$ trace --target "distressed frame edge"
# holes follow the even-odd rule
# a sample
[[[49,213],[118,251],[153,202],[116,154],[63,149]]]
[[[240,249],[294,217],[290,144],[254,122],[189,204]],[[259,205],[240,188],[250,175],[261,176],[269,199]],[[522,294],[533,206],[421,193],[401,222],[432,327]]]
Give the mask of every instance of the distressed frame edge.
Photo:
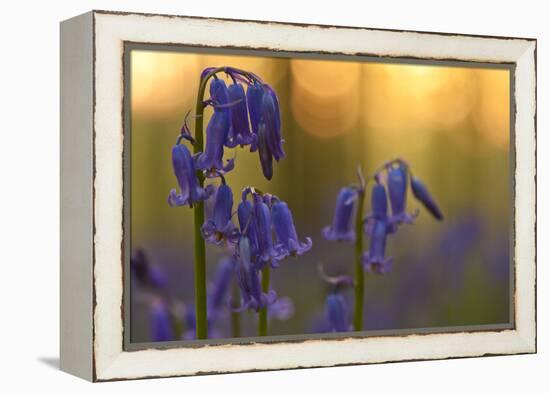
[[[525,326],[525,324],[516,325],[516,342],[519,346],[516,352],[507,353],[503,352],[460,355],[456,356],[457,357],[487,356],[492,355],[510,354],[531,353],[536,352],[536,310],[533,310],[534,315],[532,315],[534,324],[533,326]],[[201,371],[189,374],[183,373],[178,373],[166,375],[161,375],[122,377],[113,376],[109,377],[108,372],[102,373],[108,369],[102,369],[98,377],[94,371],[94,380],[98,381],[124,379],[144,378],[168,376],[191,375],[202,374]],[[534,88],[536,92],[536,40],[532,39],[519,39],[526,41],[526,46],[524,54],[534,61],[530,62],[528,60],[524,63],[527,67],[532,65],[534,69]],[[533,97],[533,91],[527,88],[527,96],[533,98],[534,110],[534,118],[533,127],[527,131],[534,136],[534,152],[536,155],[536,96]],[[423,359],[409,359],[405,357],[397,360],[380,361],[387,362],[417,360],[423,360],[449,358],[455,356],[443,356],[439,357],[431,357]],[[536,264],[534,267],[534,276],[535,284],[533,301],[536,303]],[[535,210],[536,208],[536,161],[534,161],[534,169],[535,180],[534,184],[535,190]],[[228,371],[214,371],[210,373],[232,372],[255,371],[255,370],[232,370]],[[536,235],[536,211],[532,218],[534,225],[532,234]],[[341,364],[330,364],[326,365],[313,365],[305,367],[324,367],[340,365]],[[368,361],[359,363],[348,363],[351,364],[358,364],[381,363],[377,361]],[[112,359],[114,365],[119,361],[125,361],[119,357]],[[290,367],[275,368],[277,369],[296,368],[300,368],[300,366]],[[276,22],[272,24],[281,25],[290,25],[284,23]],[[531,317],[527,314],[526,319],[528,325]],[[465,36],[470,37],[470,35],[460,35],[450,34],[453,36]],[[534,251],[535,265],[536,263],[536,247]],[[104,14],[104,12],[96,11],[93,13]],[[519,318],[516,311],[516,323]],[[112,15],[117,13],[108,12],[107,14]],[[419,33],[422,34],[438,34],[429,32],[430,33]],[[496,39],[507,39],[502,37],[496,37]],[[396,36],[400,33],[392,31]],[[133,12],[128,15],[136,15]],[[137,14],[142,16],[147,14]],[[208,20],[213,18],[204,18]],[[518,121],[516,118],[516,127]],[[184,17],[189,18],[193,19],[193,17]],[[245,21],[248,22],[256,22],[254,21]],[[228,20],[233,22],[236,20]],[[168,16],[172,18],[175,16]],[[484,36],[479,38],[486,38]]]
[[[59,26],[60,58],[60,218],[60,268],[59,297],[60,313],[59,318],[60,328],[59,353],[61,370],[90,381],[94,381],[93,350],[93,254],[93,137],[93,48],[94,44],[93,29],[94,13],[91,11],[61,22]]]

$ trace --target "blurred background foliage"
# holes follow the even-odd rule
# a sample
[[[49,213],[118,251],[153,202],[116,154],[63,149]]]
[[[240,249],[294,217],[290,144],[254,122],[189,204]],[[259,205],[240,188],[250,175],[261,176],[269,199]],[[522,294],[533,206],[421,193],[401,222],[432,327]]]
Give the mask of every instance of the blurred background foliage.
[[[324,302],[330,288],[319,279],[317,264],[323,264],[328,274],[352,273],[352,245],[324,241],[320,234],[322,228],[331,222],[335,200],[340,187],[355,182],[355,168],[359,163],[367,175],[384,161],[397,157],[404,158],[429,188],[445,214],[445,220],[439,224],[423,210],[413,226],[406,226],[388,240],[388,254],[394,257],[394,270],[383,276],[366,276],[365,325],[367,330],[452,326],[481,324],[506,323],[509,319],[510,152],[510,71],[502,69],[329,60],[195,54],[169,51],[132,50],[131,55],[131,248],[145,248],[154,264],[168,276],[170,291],[181,307],[193,307],[192,210],[187,208],[170,208],[166,201],[169,190],[177,185],[171,166],[171,150],[187,112],[193,112],[200,72],[204,67],[227,65],[252,71],[273,86],[279,96],[282,115],[282,129],[287,157],[274,167],[274,179],[270,183],[262,176],[257,154],[239,149],[235,169],[227,177],[236,195],[246,185],[254,185],[287,201],[293,212],[300,237],[312,236],[314,248],[302,258],[286,260],[271,276],[278,294],[293,299],[295,310],[293,317],[286,321],[273,321],[269,331],[273,335],[317,332],[324,317]],[[148,306],[134,288],[132,294],[132,341],[150,341]],[[211,275],[221,255],[219,249],[207,245],[208,270]],[[253,314],[245,317],[245,334],[254,335]],[[409,194],[409,211],[420,206]]]

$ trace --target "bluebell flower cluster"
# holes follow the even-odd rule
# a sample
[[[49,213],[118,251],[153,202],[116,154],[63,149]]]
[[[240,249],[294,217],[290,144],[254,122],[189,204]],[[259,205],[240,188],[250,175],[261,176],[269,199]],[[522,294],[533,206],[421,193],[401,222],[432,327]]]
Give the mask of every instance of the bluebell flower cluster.
[[[288,257],[302,255],[312,248],[312,240],[308,236],[304,241],[300,241],[297,234],[292,214],[287,204],[274,195],[261,193],[253,188],[246,188],[243,192],[237,211],[240,231],[238,245],[234,254],[234,266],[242,296],[241,309],[248,308],[256,311],[274,303],[277,299],[275,291],[271,290],[266,293],[262,292],[260,282],[261,270],[266,266],[273,268],[279,267],[280,261]]]
[[[397,232],[400,225],[414,223],[419,211],[408,213],[406,203],[409,186],[414,196],[436,220],[442,220],[444,216],[425,185],[411,173],[409,165],[403,159],[396,159],[388,162],[374,172],[368,179],[373,181],[370,196],[370,212],[363,218],[362,213],[363,199],[367,190],[367,182],[358,169],[359,185],[344,186],[338,193],[332,224],[322,229],[323,238],[333,241],[355,242],[356,258],[360,273],[356,273],[358,285],[350,276],[344,275],[329,277],[321,270],[321,278],[336,287],[326,300],[327,317],[331,331],[348,331],[345,302],[340,289],[355,285],[357,300],[355,313],[362,309],[363,280],[362,271],[379,274],[388,273],[392,268],[393,258],[386,255],[387,237]],[[357,231],[364,232],[369,239],[369,249],[363,252],[362,236],[359,237]],[[354,325],[356,329],[361,329],[361,320],[354,317]]]
[[[271,180],[273,173],[273,159],[278,161],[286,156],[282,145],[284,141],[281,132],[281,121],[278,98],[272,87],[264,82],[256,75],[229,67],[222,69],[233,81],[228,87],[225,82],[214,74],[209,87],[210,97],[204,101],[204,105],[213,107],[213,114],[206,128],[206,143],[203,151],[193,156],[187,148],[179,143],[185,139],[193,144],[196,140],[192,137],[186,122],[183,127],[172,152],[172,161],[174,173],[177,179],[180,192],[175,189],[171,190],[168,199],[169,206],[190,206],[208,199],[212,192],[210,187],[201,188],[198,181],[198,174],[208,178],[221,176],[235,168],[234,157],[224,161],[225,148],[245,147],[249,146],[251,152],[258,151],[262,171],[266,179]],[[201,77],[205,77],[215,69],[206,67]]]
[[[205,68],[201,74],[200,95],[204,91],[209,80],[209,97],[202,102],[203,106],[197,110],[197,116],[202,116],[202,109],[210,106],[214,112],[207,125],[204,149],[193,155],[182,142],[197,143],[187,124],[187,116],[172,152],[172,164],[179,188],[170,191],[168,201],[170,206],[194,206],[203,202],[206,218],[200,228],[200,233],[206,242],[224,248],[231,257],[231,263],[225,263],[218,273],[214,292],[208,295],[208,325],[215,318],[232,273],[241,291],[241,306],[237,309],[251,309],[256,311],[278,302],[274,289],[262,290],[261,275],[264,268],[277,268],[281,260],[293,256],[304,255],[312,246],[311,238],[300,240],[297,234],[291,210],[286,203],[275,196],[262,193],[250,187],[244,190],[236,211],[233,210],[234,201],[232,188],[226,183],[225,174],[235,168],[235,159],[224,159],[225,149],[243,148],[248,147],[250,152],[257,152],[264,177],[270,181],[273,176],[273,161],[279,162],[285,155],[281,130],[281,117],[278,98],[274,89],[253,73],[231,67]],[[284,315],[289,313],[284,301],[278,301],[279,307],[272,309],[272,315]],[[218,187],[211,183],[203,187],[203,179],[221,179]],[[224,80],[218,77],[221,72],[231,80],[228,86]],[[238,227],[232,220],[236,213],[238,221]]]
[[[413,224],[418,214],[418,210],[411,213],[406,212],[407,193],[409,186],[414,196],[428,211],[436,220],[443,220],[443,215],[437,204],[425,185],[416,177],[411,174],[409,165],[403,159],[395,159],[385,164],[368,179],[374,181],[371,192],[371,211],[363,220],[363,229],[370,240],[369,249],[362,256],[365,271],[381,274],[391,271],[393,259],[386,256],[386,244],[388,235],[396,233],[401,224]],[[328,240],[353,242],[356,235],[354,225],[358,195],[365,193],[364,185],[343,187],[338,195],[332,224],[324,228],[322,232],[323,237]]]

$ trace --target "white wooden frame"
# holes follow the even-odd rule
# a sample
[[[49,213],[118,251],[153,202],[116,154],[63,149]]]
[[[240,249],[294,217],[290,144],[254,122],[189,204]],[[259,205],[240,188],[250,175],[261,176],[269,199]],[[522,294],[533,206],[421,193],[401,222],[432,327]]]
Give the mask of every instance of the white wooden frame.
[[[338,27],[317,26],[93,11],[61,23],[61,369],[92,381],[307,367],[506,354],[533,353],[536,349],[536,40]],[[123,50],[125,42],[133,42],[215,47],[256,48],[279,51],[363,55],[380,57],[506,63],[514,65],[514,107],[515,151],[514,196],[515,259],[514,328],[497,331],[440,333],[384,337],[353,337],[330,340],[311,339],[303,342],[259,343],[124,351],[122,303],[123,291],[123,139]]]

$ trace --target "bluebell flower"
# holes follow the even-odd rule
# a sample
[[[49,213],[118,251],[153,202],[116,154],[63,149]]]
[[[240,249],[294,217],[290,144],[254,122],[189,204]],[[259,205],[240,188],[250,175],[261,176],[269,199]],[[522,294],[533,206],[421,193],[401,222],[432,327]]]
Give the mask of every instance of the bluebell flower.
[[[199,154],[196,165],[198,169],[214,172],[217,170],[226,172],[232,169],[233,164],[231,160],[227,165],[223,164],[224,145],[228,135],[230,124],[230,116],[229,112],[223,111],[215,111],[208,124],[206,131],[206,142],[204,152]]]
[[[215,111],[224,112],[230,112],[229,102],[229,98],[228,89],[224,81],[216,78],[211,81],[210,86],[210,97],[211,103]]]
[[[343,187],[340,191],[337,198],[332,225],[324,228],[322,232],[323,237],[328,240],[353,242],[355,240],[354,217],[355,203],[357,199],[357,191],[351,187]]]
[[[245,93],[242,85],[238,83],[233,83],[228,90],[228,97],[230,105],[231,125],[226,143],[226,146],[233,148],[238,145],[242,147],[246,145],[256,145],[256,135],[251,132],[248,119],[248,113]]]
[[[392,224],[388,218],[388,206],[386,189],[382,183],[378,182],[378,177],[377,182],[373,187],[371,197],[371,202],[372,212],[367,218],[366,227],[366,231],[370,238],[370,243],[369,250],[362,255],[362,260],[366,271],[382,274],[390,270],[392,263],[392,258],[385,258],[386,238],[389,233],[393,233],[396,229]]]
[[[173,170],[178,182],[180,193],[178,194],[176,190],[172,189],[169,194],[168,201],[169,205],[173,207],[186,205],[191,206],[196,203],[203,201],[209,197],[214,190],[211,185],[205,188],[201,188],[196,174],[196,170],[194,162],[190,152],[184,145],[178,144],[172,148],[172,160]]]
[[[248,86],[246,95],[247,97],[247,104],[250,117],[250,122],[252,131],[254,134],[258,134],[258,127],[260,122],[261,116],[261,107],[264,89],[260,83],[254,82]]]
[[[238,230],[231,220],[232,215],[233,197],[231,188],[226,184],[222,183],[218,188],[214,209],[213,216],[208,218],[204,223],[201,229],[202,235],[206,241],[218,245],[223,245],[226,241],[233,242],[239,237]]]
[[[232,258],[226,257],[221,260],[218,265],[215,273],[215,277],[210,290],[208,298],[208,316],[209,320],[213,320],[217,319],[219,312],[222,310],[223,306],[227,304],[229,288],[233,274],[233,265]]]
[[[252,262],[249,239],[245,236],[241,236],[238,243],[238,248],[233,262],[238,284],[241,291],[242,301],[241,305],[236,311],[247,309],[251,309],[257,311],[261,308],[268,306],[274,303],[277,299],[276,294],[272,289],[267,294],[262,292],[260,280],[260,271],[257,265]]]
[[[343,296],[339,294],[331,294],[327,296],[326,304],[326,308],[327,318],[329,322],[330,330],[332,332],[342,332],[349,331],[349,325],[347,313],[347,308]]]
[[[306,237],[305,243],[300,242],[297,235],[292,214],[286,202],[280,201],[275,201],[272,206],[271,212],[273,227],[276,235],[278,247],[285,255],[302,255],[311,249],[312,245],[312,241],[310,237]]]
[[[386,221],[388,217],[388,211],[387,194],[384,185],[380,183],[376,183],[373,187],[371,196],[371,200],[372,212],[370,217],[373,219]]]
[[[411,187],[414,195],[424,206],[437,220],[443,220],[443,215],[441,211],[425,185],[417,178],[411,175]]]
[[[408,175],[407,172],[407,168],[403,165],[399,164],[397,167],[391,166],[388,169],[388,175],[387,180],[389,197],[392,210],[392,217],[391,219],[392,223],[397,224],[405,223],[412,224],[417,214],[410,214],[406,213],[406,201],[408,181],[407,180]]]
[[[276,94],[270,86],[264,85],[265,90],[262,98],[261,107],[261,118],[260,122],[263,122],[266,126],[267,142],[270,152],[277,162],[286,155],[282,146],[283,140],[281,136],[280,123],[280,115],[278,101]]]
[[[253,194],[254,200],[254,211],[257,235],[258,247],[258,257],[260,266],[260,270],[266,262],[271,261],[272,266],[277,266],[277,262],[285,256],[283,250],[276,250],[273,244],[272,237],[272,222],[270,209],[260,194]]]
[[[258,152],[260,160],[262,171],[266,179],[271,180],[273,173],[273,157],[270,149],[268,143],[268,139],[266,126],[264,122],[261,122],[258,127],[257,144],[258,142]]]
[[[162,300],[158,299],[152,303],[150,314],[150,325],[151,335],[152,341],[156,342],[163,341],[169,341],[174,340],[174,334],[173,332],[170,314],[165,304]]]
[[[385,273],[391,270],[392,264],[392,257],[387,258],[385,257],[386,243],[386,238],[389,231],[388,224],[385,220],[377,219],[373,223],[370,234],[370,241],[369,250],[362,255],[362,260],[366,271],[381,274]]]
[[[249,239],[252,256],[258,254],[258,239],[256,225],[256,221],[254,217],[254,208],[251,202],[245,199],[239,205],[237,211],[238,220],[241,233]]]

